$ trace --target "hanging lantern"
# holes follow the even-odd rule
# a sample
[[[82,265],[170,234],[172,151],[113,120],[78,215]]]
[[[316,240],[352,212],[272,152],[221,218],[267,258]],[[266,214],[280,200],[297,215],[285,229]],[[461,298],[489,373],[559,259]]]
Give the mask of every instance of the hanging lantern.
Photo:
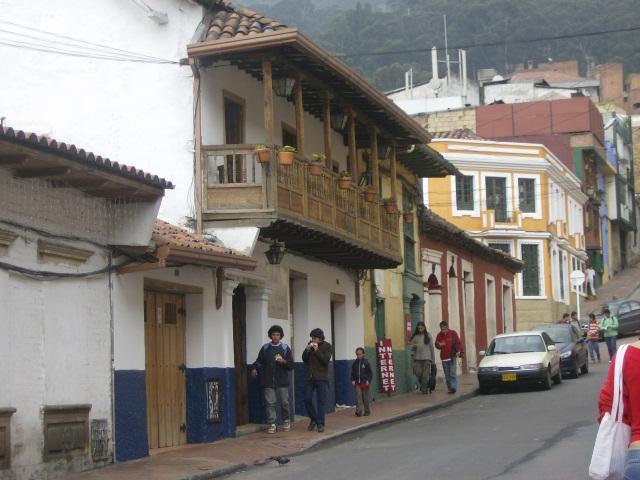
[[[275,241],[265,253],[267,259],[269,264],[274,265],[279,265],[281,262],[285,252],[285,248],[283,244],[276,242]]]
[[[331,128],[335,130],[342,131],[346,128],[347,120],[348,122],[348,117],[345,112],[339,109],[332,109],[330,118]]]
[[[288,98],[292,93],[295,83],[295,79],[288,77],[281,78],[274,78],[272,84],[273,82],[273,88],[276,94],[281,97]]]
[[[448,271],[448,274],[449,278],[457,278],[457,277],[454,266],[455,262],[455,259],[452,255],[452,262],[450,267]]]

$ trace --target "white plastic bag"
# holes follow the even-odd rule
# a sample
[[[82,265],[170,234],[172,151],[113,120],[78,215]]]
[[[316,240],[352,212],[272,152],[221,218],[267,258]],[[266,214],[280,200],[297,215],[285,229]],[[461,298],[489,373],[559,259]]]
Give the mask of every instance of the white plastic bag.
[[[618,350],[615,363],[614,378],[614,395],[611,412],[604,415],[599,427],[589,468],[589,477],[594,480],[623,480],[625,465],[631,433],[631,428],[622,421],[624,413],[624,406],[622,390],[623,386],[622,373],[627,345],[623,345]]]

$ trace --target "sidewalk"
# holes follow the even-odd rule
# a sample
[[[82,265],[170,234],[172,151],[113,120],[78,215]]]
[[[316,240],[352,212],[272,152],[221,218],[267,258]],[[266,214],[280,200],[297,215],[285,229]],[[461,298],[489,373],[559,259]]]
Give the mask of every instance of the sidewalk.
[[[583,307],[584,316],[596,309],[602,304],[615,299],[621,300],[631,297],[637,300],[640,299],[640,264],[637,264],[624,270],[615,276],[607,283],[597,290],[597,299],[585,301]]]
[[[213,478],[236,471],[249,466],[263,463],[272,457],[291,456],[348,434],[417,415],[467,399],[474,395],[477,388],[477,378],[475,374],[458,376],[459,391],[454,395],[447,394],[445,386],[439,383],[434,393],[430,395],[415,393],[404,394],[389,398],[384,398],[372,403],[372,414],[368,417],[356,417],[354,408],[343,409],[327,416],[326,431],[322,433],[306,431],[307,422],[304,417],[296,423],[290,432],[271,435],[261,432],[233,439],[226,439],[208,444],[192,444],[161,452],[142,459],[113,465],[99,469],[72,475],[65,477],[74,480],[110,480],[115,479],[140,480],[201,480]]]

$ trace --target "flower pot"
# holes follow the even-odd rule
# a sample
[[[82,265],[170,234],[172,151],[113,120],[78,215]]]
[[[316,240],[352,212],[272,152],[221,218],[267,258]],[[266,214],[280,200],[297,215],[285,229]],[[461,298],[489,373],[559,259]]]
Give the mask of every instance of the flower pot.
[[[397,206],[394,204],[384,204],[383,207],[384,209],[387,214],[395,214],[397,211]]]
[[[372,203],[376,201],[377,195],[378,194],[374,191],[370,190],[366,190],[364,193],[364,197],[365,201]]]
[[[270,150],[256,150],[254,153],[255,158],[258,164],[259,163],[268,163],[270,160],[271,155],[270,154]]]
[[[295,154],[294,152],[286,151],[281,151],[279,152],[278,153],[278,157],[280,165],[284,165],[288,166],[292,165],[294,160]]]
[[[403,218],[404,222],[409,224],[413,223],[413,213],[411,212],[407,212],[403,213]]]
[[[308,167],[309,174],[312,175],[317,176],[322,175],[323,171],[323,164],[319,163],[310,163]]]
[[[352,183],[352,177],[340,177],[338,180],[338,187],[341,189],[348,189],[351,187]]]

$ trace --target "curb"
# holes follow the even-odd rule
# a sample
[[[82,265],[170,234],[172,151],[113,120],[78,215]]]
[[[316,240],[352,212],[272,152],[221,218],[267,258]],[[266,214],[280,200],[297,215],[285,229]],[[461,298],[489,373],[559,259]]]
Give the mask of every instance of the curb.
[[[478,392],[477,388],[469,392],[438,404],[426,406],[419,409],[385,418],[366,424],[353,427],[340,431],[306,443],[297,451],[291,453],[281,455],[288,457],[295,457],[321,447],[325,444],[338,440],[351,434],[373,429],[381,426],[397,422],[415,417],[437,410],[449,407],[467,400],[476,396]],[[241,470],[266,465],[272,458],[258,460],[252,464],[231,464],[203,473],[180,478],[180,480],[207,480],[235,473]]]

